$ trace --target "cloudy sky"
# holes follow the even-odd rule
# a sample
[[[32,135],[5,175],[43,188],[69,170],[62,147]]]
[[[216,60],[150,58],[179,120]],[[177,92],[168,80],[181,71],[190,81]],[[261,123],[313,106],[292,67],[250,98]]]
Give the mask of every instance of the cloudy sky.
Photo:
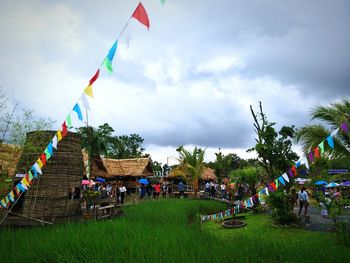
[[[250,114],[249,105],[257,109],[260,100],[269,120],[277,122],[277,127],[294,124],[299,127],[310,122],[310,110],[314,105],[325,104],[350,95],[350,1],[326,0],[303,1],[291,0],[252,0],[248,1],[224,0],[211,1],[199,0],[167,0],[163,7],[160,0],[144,0],[143,3],[148,13],[151,25],[149,31],[137,21],[131,20],[119,40],[119,46],[113,62],[114,71],[111,75],[103,71],[94,86],[95,97],[91,102],[89,123],[96,126],[107,122],[113,127],[118,135],[137,133],[144,138],[146,151],[156,160],[165,163],[168,156],[177,157],[175,149],[179,145],[207,147],[207,160],[211,160],[220,147],[224,153],[234,152],[243,157],[249,157],[245,150],[254,145],[253,121]],[[139,2],[135,0],[68,1],[16,1],[0,2],[0,85],[10,99],[21,101],[21,107],[34,109],[37,115],[57,119],[57,129],[69,113]]]

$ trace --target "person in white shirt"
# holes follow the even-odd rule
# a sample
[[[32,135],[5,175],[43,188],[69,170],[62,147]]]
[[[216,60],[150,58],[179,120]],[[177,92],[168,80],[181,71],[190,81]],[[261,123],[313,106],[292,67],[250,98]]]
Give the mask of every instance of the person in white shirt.
[[[304,216],[308,215],[307,214],[307,210],[309,203],[308,195],[306,191],[305,192],[306,188],[304,187],[303,186],[299,192],[298,191],[299,208],[298,216],[300,217],[301,212],[304,206]]]
[[[220,188],[221,186],[221,192],[222,198],[223,200],[226,196],[226,186],[222,181]]]
[[[127,190],[125,186],[123,185],[122,184],[119,188],[120,196],[121,205],[123,205],[124,199],[125,195],[126,197],[126,192]]]

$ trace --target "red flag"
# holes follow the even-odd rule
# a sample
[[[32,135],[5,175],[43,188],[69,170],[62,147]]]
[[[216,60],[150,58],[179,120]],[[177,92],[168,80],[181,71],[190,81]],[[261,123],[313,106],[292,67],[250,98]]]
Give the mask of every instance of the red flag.
[[[15,192],[17,197],[19,197],[20,193],[17,188],[17,186],[16,186],[14,187],[13,188],[14,192]]]
[[[277,190],[277,187],[275,183],[273,182],[269,184],[271,185],[270,186],[275,190]]]
[[[320,158],[319,150],[318,146],[314,148],[314,155],[316,158]]]
[[[291,169],[291,170],[293,173],[295,177],[297,175],[297,171],[295,166],[293,165]]]
[[[99,76],[100,70],[98,69],[94,76],[90,79],[89,84],[90,85],[91,85],[97,80]]]
[[[32,185],[32,180],[29,179],[29,174],[27,173],[25,177],[29,184]]]
[[[46,164],[46,155],[44,152],[42,155],[41,153],[40,159],[44,167]]]
[[[65,120],[64,123],[62,125],[62,129],[61,134],[63,139],[67,134],[67,126]]]
[[[132,17],[133,17],[139,21],[139,22],[143,24],[149,29],[150,24],[149,23],[149,19],[146,11],[144,7],[141,2],[139,4],[132,15]]]

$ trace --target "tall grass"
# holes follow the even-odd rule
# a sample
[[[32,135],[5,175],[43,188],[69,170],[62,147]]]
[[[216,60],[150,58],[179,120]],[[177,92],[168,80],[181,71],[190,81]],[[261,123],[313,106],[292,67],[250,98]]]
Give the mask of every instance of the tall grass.
[[[200,225],[198,216],[201,211],[205,213],[224,208],[223,204],[209,201],[183,200],[161,200],[145,203],[125,208],[125,216],[111,220],[85,223],[74,223],[42,228],[7,230],[0,230],[0,262],[135,262],[139,263],[146,262],[280,262],[317,262],[329,260],[333,262],[340,261],[345,262],[350,256],[350,252],[344,247],[337,245],[335,237],[331,234],[311,232],[295,229],[278,229],[271,227],[271,222],[268,215],[247,215],[247,227],[239,229],[223,229],[220,224],[209,222]]]

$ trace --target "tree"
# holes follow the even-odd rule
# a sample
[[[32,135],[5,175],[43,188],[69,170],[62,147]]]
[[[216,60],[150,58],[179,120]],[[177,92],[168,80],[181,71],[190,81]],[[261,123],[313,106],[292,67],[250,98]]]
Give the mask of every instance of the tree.
[[[204,160],[205,150],[195,147],[192,152],[187,150],[182,146],[180,146],[175,150],[179,152],[180,160],[180,165],[178,169],[185,174],[187,178],[191,179],[193,182],[195,193],[199,192],[198,191],[198,180],[202,175],[203,171],[205,167]]]
[[[139,158],[144,156],[144,150],[145,150],[142,146],[142,144],[144,140],[140,135],[136,134],[130,134],[129,136],[125,135],[120,136],[116,136],[112,137],[108,146],[108,153],[110,157],[118,159],[133,158]]]
[[[249,188],[250,194],[250,196],[255,195],[260,184],[261,176],[259,173],[258,168],[252,167],[245,167],[245,168],[232,171],[230,175],[230,178],[237,183],[243,184],[247,184]]]
[[[273,180],[278,175],[284,172],[298,159],[298,155],[291,150],[292,143],[291,139],[293,139],[295,131],[294,126],[283,126],[279,132],[277,133],[274,127],[275,123],[268,121],[266,116],[263,111],[261,102],[259,102],[259,112],[255,113],[251,105],[250,107],[254,122],[254,128],[258,138],[256,139],[256,145],[247,151],[256,151],[258,155],[258,159],[265,171],[268,180]]]
[[[343,99],[343,100],[330,104],[330,106],[318,106],[312,109],[311,114],[311,120],[318,120],[324,123],[326,126],[321,124],[309,125],[304,126],[297,130],[296,137],[296,141],[302,143],[304,153],[307,154],[313,150],[317,146],[333,131],[337,129],[342,123],[346,123],[349,128],[350,112],[350,99]],[[340,131],[333,137],[334,145],[334,149],[331,149],[325,153],[327,155],[333,158],[350,158],[350,136]]]

